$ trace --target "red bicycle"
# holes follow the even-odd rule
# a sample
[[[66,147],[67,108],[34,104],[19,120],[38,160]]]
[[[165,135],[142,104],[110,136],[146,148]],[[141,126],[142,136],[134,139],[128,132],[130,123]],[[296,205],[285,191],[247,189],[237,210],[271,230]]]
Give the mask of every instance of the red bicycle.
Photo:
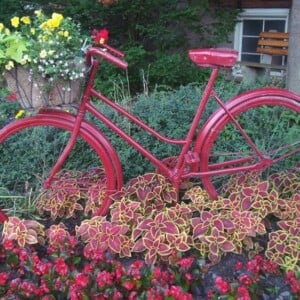
[[[300,96],[286,90],[277,88],[262,88],[242,93],[225,102],[215,92],[214,85],[220,69],[233,67],[237,58],[237,51],[221,49],[195,49],[189,51],[189,57],[199,67],[210,67],[212,71],[186,136],[180,139],[171,138],[161,134],[124,108],[95,89],[94,80],[100,63],[104,60],[126,70],[127,65],[122,52],[107,45],[101,47],[92,47],[87,51],[86,60],[91,67],[88,80],[76,113],[53,109],[42,109],[35,115],[14,121],[0,130],[0,153],[9,153],[15,158],[21,154],[19,170],[13,170],[13,180],[9,183],[0,177],[0,188],[8,192],[11,198],[28,194],[33,188],[38,191],[42,188],[60,188],[55,184],[58,172],[63,168],[83,168],[91,166],[98,162],[103,179],[100,183],[103,187],[104,195],[100,209],[102,215],[107,214],[111,201],[109,195],[121,189],[123,182],[122,168],[118,154],[104,133],[92,122],[87,119],[87,115],[91,115],[106,126],[155,165],[157,172],[167,177],[179,191],[182,181],[193,179],[201,179],[203,186],[213,200],[217,197],[220,189],[232,175],[242,172],[256,172],[264,176],[290,168],[296,168],[299,173],[300,143]],[[179,156],[161,160],[138,142],[123,129],[115,124],[92,103],[91,98],[96,98],[106,105],[162,142],[181,147]],[[208,101],[215,100],[218,106],[201,127],[199,125]],[[27,144],[26,135],[37,137],[35,145]],[[39,185],[34,188],[31,184],[33,178],[38,178]],[[94,152],[96,157],[88,160],[88,152]],[[0,158],[0,163],[9,165],[10,161]],[[73,164],[67,164],[71,158]],[[14,144],[14,151],[9,147]],[[76,164],[80,157],[80,165]],[[35,151],[40,155],[35,155]]]

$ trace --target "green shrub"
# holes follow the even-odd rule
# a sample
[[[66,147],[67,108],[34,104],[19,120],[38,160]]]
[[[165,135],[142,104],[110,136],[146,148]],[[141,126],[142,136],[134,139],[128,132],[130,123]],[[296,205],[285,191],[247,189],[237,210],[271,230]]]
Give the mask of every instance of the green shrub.
[[[189,128],[204,88],[204,85],[194,84],[179,87],[177,90],[170,89],[166,91],[164,86],[161,91],[159,85],[152,93],[146,94],[147,93],[139,94],[134,100],[125,98],[125,102],[120,104],[127,106],[133,114],[137,116],[150,126],[162,134],[172,138],[181,138],[185,136]],[[118,124],[129,134],[148,149],[156,156],[160,158],[163,158],[179,154],[180,147],[174,146],[162,142],[152,137],[123,118],[100,103],[96,102],[96,106],[109,117],[109,119]],[[145,172],[150,172],[154,170],[153,165],[135,150],[117,136],[96,121],[98,125],[116,148],[121,160],[126,181],[127,180]],[[241,84],[227,81],[220,79],[216,85],[216,91],[221,96],[224,101],[235,95],[243,88]],[[206,109],[201,125],[206,119],[216,108],[216,102],[210,101]]]
[[[15,102],[1,101],[1,94],[0,96],[0,128],[1,128],[7,124],[15,119],[15,116],[20,108],[20,106],[19,104]]]

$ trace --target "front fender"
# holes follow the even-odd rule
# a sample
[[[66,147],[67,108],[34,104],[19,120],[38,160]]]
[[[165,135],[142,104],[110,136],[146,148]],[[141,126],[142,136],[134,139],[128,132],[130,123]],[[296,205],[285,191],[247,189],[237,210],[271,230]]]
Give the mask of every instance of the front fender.
[[[0,143],[2,142],[10,135],[28,127],[41,125],[45,125],[54,126],[72,131],[75,122],[76,116],[70,113],[69,112],[51,109],[42,109],[37,115],[17,120],[12,122],[4,127],[0,131]],[[101,149],[101,151],[105,151],[105,154],[109,157],[113,164],[115,174],[113,175],[117,177],[117,186],[119,190],[122,187],[123,183],[122,167],[121,166],[120,160],[114,148],[105,135],[96,127],[91,123],[85,120],[83,120],[81,125],[80,134],[90,145],[98,154],[97,149]]]

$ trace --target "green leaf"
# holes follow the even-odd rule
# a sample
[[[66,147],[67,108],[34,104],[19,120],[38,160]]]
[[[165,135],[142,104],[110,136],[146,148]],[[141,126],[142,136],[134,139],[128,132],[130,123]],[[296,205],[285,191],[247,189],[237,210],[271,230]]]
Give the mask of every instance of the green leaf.
[[[19,262],[18,257],[15,253],[12,253],[8,255],[7,260],[7,264],[11,265],[15,265]]]
[[[26,43],[22,40],[21,39],[17,39],[13,41],[12,41],[6,51],[6,56],[10,57],[10,58],[18,63],[21,63],[24,53],[25,52],[27,51]]]
[[[76,257],[72,257],[72,263],[75,265],[79,264],[81,261],[82,260],[80,256],[74,256]]]

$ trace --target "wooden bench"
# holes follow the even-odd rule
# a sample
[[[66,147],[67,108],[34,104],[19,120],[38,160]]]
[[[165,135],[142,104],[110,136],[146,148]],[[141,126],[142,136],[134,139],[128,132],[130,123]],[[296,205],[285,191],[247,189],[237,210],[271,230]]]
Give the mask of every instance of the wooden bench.
[[[258,41],[258,43],[256,51],[258,53],[272,55],[287,56],[288,54],[288,45],[289,35],[288,33],[278,32],[261,32]]]
[[[289,34],[282,32],[261,32],[258,39],[256,52],[260,54],[264,54],[272,56],[288,56],[288,46]],[[284,71],[286,70],[286,65],[276,64],[272,63],[270,58],[270,63],[266,63],[252,62],[245,61],[239,62],[240,65],[252,68],[259,69],[273,70]]]

